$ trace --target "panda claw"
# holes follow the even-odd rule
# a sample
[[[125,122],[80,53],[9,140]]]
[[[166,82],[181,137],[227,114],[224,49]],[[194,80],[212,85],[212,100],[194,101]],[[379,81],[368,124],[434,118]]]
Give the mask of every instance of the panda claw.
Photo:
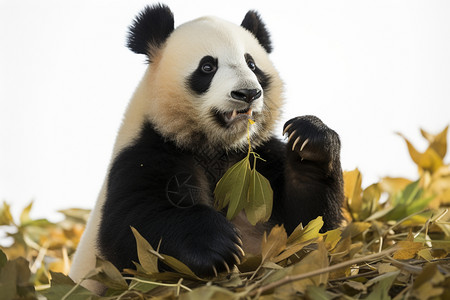
[[[239,241],[239,246],[243,246],[243,242],[241,238],[239,237],[237,237],[238,243]]]
[[[217,270],[215,266],[212,266],[214,274],[215,274],[215,277],[219,276],[218,275]]]
[[[299,135],[296,140],[294,142],[292,147],[292,151],[294,151],[296,145],[299,141],[301,137]]]
[[[235,245],[239,251],[242,257],[246,256],[245,255],[245,253],[241,246],[240,246],[236,244]]]
[[[295,130],[289,135],[288,139],[288,143],[290,141],[292,137],[296,134],[297,130]]]
[[[241,263],[241,261],[238,256],[239,255],[237,255],[233,253],[233,257],[234,257],[237,264],[238,265],[242,264]]]
[[[300,152],[303,151],[304,147],[308,144],[309,140],[309,138],[307,138],[303,143],[301,147],[300,148]]]
[[[291,124],[287,125],[283,131],[283,134],[281,135],[285,135],[289,129],[293,124],[294,123],[289,123]]]
[[[228,274],[229,273],[231,272],[229,267],[227,263],[224,261],[224,265]]]

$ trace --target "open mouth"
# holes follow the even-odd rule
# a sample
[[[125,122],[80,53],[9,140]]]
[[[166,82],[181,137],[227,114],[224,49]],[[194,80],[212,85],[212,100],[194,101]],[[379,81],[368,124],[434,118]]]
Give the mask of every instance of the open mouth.
[[[253,111],[252,108],[247,108],[242,110],[238,110],[234,109],[233,111],[223,112],[215,111],[214,114],[219,123],[223,126],[226,127],[230,126],[236,122],[243,120],[247,121],[248,119],[252,119],[253,115]]]
[[[223,118],[226,123],[230,123],[238,119],[248,119],[252,117],[253,113],[251,108],[247,109],[241,110],[240,111],[236,110],[236,109],[231,112],[222,113]]]

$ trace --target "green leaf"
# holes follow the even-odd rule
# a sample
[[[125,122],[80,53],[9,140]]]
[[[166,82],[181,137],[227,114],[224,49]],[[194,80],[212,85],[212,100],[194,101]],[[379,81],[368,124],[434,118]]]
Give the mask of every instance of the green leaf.
[[[235,294],[227,289],[216,286],[203,286],[192,291],[192,292],[180,294],[180,300],[196,300],[200,299],[205,300],[225,300],[240,299],[239,295]]]
[[[250,170],[249,155],[242,160],[232,166],[218,182],[214,191],[217,209],[220,210],[228,205],[227,219],[231,220],[246,206],[247,202],[248,191],[250,176]]]
[[[1,250],[3,249],[0,249],[0,270],[5,266],[7,262],[7,258],[6,254]]]
[[[371,286],[372,284],[376,284],[375,285],[371,292],[366,299],[367,300],[390,300],[391,298],[389,295],[389,291],[394,281],[400,273],[400,271],[396,271],[394,272],[386,273],[368,281],[365,286]]]
[[[130,227],[135,237],[137,246],[137,251],[139,262],[142,267],[146,273],[159,273],[157,263],[158,257],[153,254],[149,251],[154,251],[154,250],[148,241],[144,239],[134,227]]]
[[[94,294],[85,288],[79,285],[78,286],[67,276],[61,273],[54,272],[50,272],[52,278],[51,283],[51,287],[48,289],[40,291],[39,293],[46,297],[49,300],[58,300],[65,299],[69,300],[76,299],[92,299],[92,300],[101,298]]]
[[[256,225],[256,223],[260,222],[264,222],[268,221],[270,217],[272,212],[273,198],[273,192],[269,181],[254,168],[250,173],[250,183],[248,195],[248,204],[245,208],[245,212],[248,220],[252,225]]]
[[[333,294],[333,296],[329,295],[325,288],[326,287],[320,286],[321,287],[311,285],[309,286],[307,286],[306,291],[307,299],[322,300],[330,300],[335,298]]]
[[[404,190],[396,194],[391,204],[393,206],[384,217],[385,220],[399,220],[408,216],[412,214],[420,211],[427,207],[427,206],[434,197],[424,197],[424,190],[419,186],[419,180],[408,184]]]
[[[35,290],[33,285],[31,282],[31,272],[29,268],[29,264],[27,260],[22,257],[12,260],[6,261],[5,265],[0,270],[0,299],[34,299]]]

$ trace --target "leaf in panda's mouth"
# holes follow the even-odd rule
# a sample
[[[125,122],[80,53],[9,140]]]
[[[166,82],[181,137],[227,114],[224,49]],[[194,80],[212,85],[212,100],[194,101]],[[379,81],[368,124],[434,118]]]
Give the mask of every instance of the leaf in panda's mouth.
[[[226,218],[230,220],[234,219],[243,209],[249,222],[254,225],[259,222],[266,222],[271,217],[273,202],[273,191],[268,180],[256,170],[256,163],[257,159],[261,159],[259,155],[252,151],[250,140],[250,126],[255,122],[249,118],[247,128],[247,135],[249,146],[248,152],[246,157],[237,163],[230,167],[216,185],[214,192],[216,209],[221,210],[228,206]],[[250,159],[251,154],[254,159],[253,168],[251,168]]]

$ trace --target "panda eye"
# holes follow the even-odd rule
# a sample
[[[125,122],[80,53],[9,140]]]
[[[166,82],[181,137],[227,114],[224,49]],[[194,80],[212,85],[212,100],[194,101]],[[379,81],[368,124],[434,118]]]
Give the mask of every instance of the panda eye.
[[[212,65],[214,64],[208,63],[204,63],[201,67],[202,72],[203,72],[207,74],[212,73],[216,71],[216,66]]]
[[[250,69],[250,70],[255,71],[256,69],[256,65],[253,60],[249,59],[247,62],[247,64]]]

